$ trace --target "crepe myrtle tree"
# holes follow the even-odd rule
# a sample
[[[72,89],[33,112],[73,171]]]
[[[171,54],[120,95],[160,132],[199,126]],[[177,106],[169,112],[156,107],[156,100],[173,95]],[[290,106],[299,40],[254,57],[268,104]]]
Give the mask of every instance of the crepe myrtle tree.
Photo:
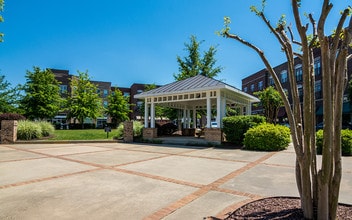
[[[307,23],[302,23],[301,8],[301,0],[291,0],[292,11],[296,30],[298,37],[295,36],[293,28],[286,23],[283,15],[274,27],[267,18],[264,10],[266,1],[262,0],[262,9],[251,6],[251,11],[255,13],[264,23],[279,43],[287,59],[289,79],[292,97],[292,104],[288,99],[280,82],[277,74],[262,50],[258,46],[243,39],[238,35],[230,32],[230,18],[225,17],[225,25],[220,34],[227,38],[233,39],[247,46],[256,52],[262,60],[273,79],[276,87],[282,97],[289,121],[293,144],[296,154],[296,181],[301,201],[301,205],[305,219],[335,219],[337,210],[342,170],[341,163],[341,130],[343,95],[347,82],[347,62],[351,57],[348,52],[352,36],[352,19],[347,20],[352,8],[348,5],[341,13],[333,35],[325,36],[325,22],[334,4],[328,0],[322,1],[321,12],[316,21],[312,14],[305,14],[307,18]],[[314,89],[315,85],[314,62],[313,50],[319,46],[321,52],[323,96],[323,109],[324,131],[323,142],[322,163],[318,167],[316,153],[315,117],[315,96]],[[294,68],[294,56],[301,59],[303,75],[303,105],[300,104]],[[298,45],[299,51],[293,48]]]

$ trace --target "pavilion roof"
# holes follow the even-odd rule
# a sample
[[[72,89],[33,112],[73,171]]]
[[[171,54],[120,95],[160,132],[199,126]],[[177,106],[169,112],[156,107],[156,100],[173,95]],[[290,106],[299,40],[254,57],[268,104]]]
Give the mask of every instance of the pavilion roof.
[[[225,90],[229,91],[246,98],[251,102],[258,102],[259,100],[255,97],[240,90],[236,88],[221,81],[201,75],[196,76],[192,77],[179,81],[174,82],[139,94],[135,95],[134,97],[139,99],[143,99],[147,97],[162,96],[175,94],[195,92],[201,92],[219,89],[221,90]]]

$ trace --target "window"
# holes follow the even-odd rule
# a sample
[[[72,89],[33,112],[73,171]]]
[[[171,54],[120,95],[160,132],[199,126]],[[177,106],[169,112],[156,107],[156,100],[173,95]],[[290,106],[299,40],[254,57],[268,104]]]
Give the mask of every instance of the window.
[[[139,89],[137,90],[137,94],[139,94],[143,92],[143,90]]]
[[[259,81],[261,82],[258,82],[258,90],[260,90],[258,91],[263,90],[263,81]]]
[[[315,74],[316,76],[321,74],[321,62],[320,57],[316,57],[318,58],[315,58],[314,64],[314,68]]]
[[[274,85],[274,81],[272,77],[273,76],[269,76],[269,85]]]
[[[107,97],[108,95],[108,90],[104,89],[103,92],[103,97]]]
[[[281,83],[286,83],[288,81],[287,72],[286,70],[285,70],[281,72]]]
[[[130,95],[130,93],[128,92],[124,92],[123,96],[125,97],[129,97]]]
[[[315,82],[315,92],[320,92],[321,90],[321,80],[319,80]]]
[[[244,86],[243,91],[247,93],[248,92],[248,88],[246,86],[245,88]]]
[[[60,93],[62,94],[67,92],[67,85],[60,85]]]
[[[254,90],[254,84],[251,84],[251,85],[250,89],[252,93]]]
[[[103,101],[103,105],[105,108],[108,107],[108,102],[107,101]]]
[[[302,81],[302,65],[297,65],[295,68],[295,73],[297,83],[298,82]]]

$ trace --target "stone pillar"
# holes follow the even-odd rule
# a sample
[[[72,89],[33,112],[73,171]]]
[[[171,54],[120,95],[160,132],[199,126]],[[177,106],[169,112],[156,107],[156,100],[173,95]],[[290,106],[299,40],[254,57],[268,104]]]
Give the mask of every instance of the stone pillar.
[[[143,131],[143,138],[146,139],[150,139],[157,138],[157,128],[144,128]]]
[[[222,143],[223,139],[222,130],[219,128],[206,128],[204,132],[205,138],[206,141],[211,143],[220,144]]]
[[[12,144],[17,141],[17,126],[18,124],[16,120],[2,120],[1,123],[1,144]]]
[[[124,124],[124,132],[123,134],[124,142],[129,142],[127,143],[133,142],[133,122],[131,121],[125,121]]]

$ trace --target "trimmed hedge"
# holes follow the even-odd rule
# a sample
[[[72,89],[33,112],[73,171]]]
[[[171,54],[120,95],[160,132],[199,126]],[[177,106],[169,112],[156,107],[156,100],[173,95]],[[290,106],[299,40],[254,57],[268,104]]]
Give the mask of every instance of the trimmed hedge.
[[[346,129],[342,130],[341,131],[341,148],[342,156],[352,156],[352,130]],[[317,154],[322,154],[323,138],[323,130],[319,130],[316,134],[316,140]]]
[[[227,141],[238,145],[242,145],[244,137],[244,135],[247,131],[250,128],[255,126],[266,122],[266,118],[264,116],[254,115],[248,115],[244,116],[243,115],[239,116],[223,117],[223,131],[225,135]]]
[[[244,149],[250,150],[267,151],[274,151],[283,150],[287,148],[290,142],[290,132],[289,128],[281,125],[266,124],[262,124],[255,127],[251,128],[246,132],[244,140],[244,145],[245,145]]]

